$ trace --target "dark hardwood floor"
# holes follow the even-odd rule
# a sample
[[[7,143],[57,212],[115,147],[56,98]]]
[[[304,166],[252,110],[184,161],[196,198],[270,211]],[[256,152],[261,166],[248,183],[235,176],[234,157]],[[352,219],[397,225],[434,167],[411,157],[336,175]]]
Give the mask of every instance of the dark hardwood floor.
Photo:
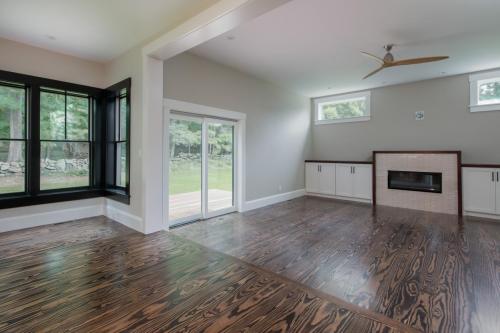
[[[174,229],[174,233],[215,250],[220,251],[368,310],[386,316],[415,329],[426,332],[500,332],[500,221],[470,218],[378,206],[375,212],[370,206],[318,198],[306,197],[242,214],[232,214]]]
[[[50,226],[0,234],[0,332],[7,332],[228,332],[408,332],[408,328],[396,321],[355,306],[331,296],[299,284],[250,264],[187,240],[168,232],[161,232],[145,236],[104,218],[95,218]],[[242,228],[246,223],[235,223],[233,228]],[[258,214],[265,215],[275,210],[268,210]],[[223,220],[209,223],[220,224]]]

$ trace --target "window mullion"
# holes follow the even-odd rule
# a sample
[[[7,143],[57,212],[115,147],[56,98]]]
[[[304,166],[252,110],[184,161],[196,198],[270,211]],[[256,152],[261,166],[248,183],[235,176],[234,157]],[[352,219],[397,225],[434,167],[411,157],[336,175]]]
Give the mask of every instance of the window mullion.
[[[41,146],[40,139],[40,85],[32,85],[30,91],[30,102],[27,108],[29,116],[28,133],[28,149],[29,151],[27,163],[27,172],[28,192],[32,195],[37,195],[40,191],[40,173],[41,175],[40,150]]]
[[[67,93],[65,93],[65,113],[64,130],[64,137],[66,141],[67,139]]]

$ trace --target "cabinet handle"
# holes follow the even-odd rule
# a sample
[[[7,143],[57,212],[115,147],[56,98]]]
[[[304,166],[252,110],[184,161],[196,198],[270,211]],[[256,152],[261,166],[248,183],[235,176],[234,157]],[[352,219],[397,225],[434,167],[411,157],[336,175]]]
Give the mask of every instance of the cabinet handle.
[[[353,168],[353,174],[355,174],[355,170],[356,170],[354,165]]]
[[[318,166],[320,167],[320,172],[322,172],[322,165]]]
[[[498,170],[497,173],[497,182],[500,182],[500,173]]]
[[[493,171],[492,173],[492,182],[496,181],[495,180],[495,176]]]

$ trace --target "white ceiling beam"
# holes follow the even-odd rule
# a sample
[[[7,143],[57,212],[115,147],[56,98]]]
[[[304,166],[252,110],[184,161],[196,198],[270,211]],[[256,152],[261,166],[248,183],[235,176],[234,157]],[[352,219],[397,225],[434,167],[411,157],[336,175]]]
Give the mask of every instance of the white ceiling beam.
[[[143,49],[143,55],[153,57],[159,60],[165,60],[190,49],[230,30],[292,0],[221,0],[216,4],[185,22],[147,45]]]

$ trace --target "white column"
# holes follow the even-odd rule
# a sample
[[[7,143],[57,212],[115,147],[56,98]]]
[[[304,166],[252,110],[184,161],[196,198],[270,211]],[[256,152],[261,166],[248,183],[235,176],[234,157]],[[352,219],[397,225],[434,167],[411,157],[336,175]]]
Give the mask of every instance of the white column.
[[[142,148],[143,152],[142,156],[143,174],[143,213],[144,233],[147,234],[167,229],[163,219],[163,200],[167,199],[163,192],[162,186],[163,182],[163,91],[163,61],[151,57],[147,55],[143,55],[143,141]]]

